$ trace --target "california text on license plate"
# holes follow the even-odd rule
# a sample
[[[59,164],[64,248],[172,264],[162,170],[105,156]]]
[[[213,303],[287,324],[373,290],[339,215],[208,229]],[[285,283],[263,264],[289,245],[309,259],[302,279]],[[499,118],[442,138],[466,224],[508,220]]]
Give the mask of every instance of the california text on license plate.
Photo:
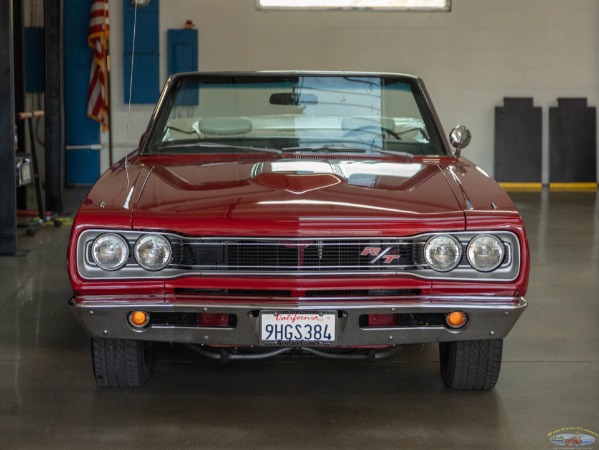
[[[275,346],[326,346],[335,343],[336,320],[337,314],[335,311],[261,311],[260,315],[261,321],[261,344]]]

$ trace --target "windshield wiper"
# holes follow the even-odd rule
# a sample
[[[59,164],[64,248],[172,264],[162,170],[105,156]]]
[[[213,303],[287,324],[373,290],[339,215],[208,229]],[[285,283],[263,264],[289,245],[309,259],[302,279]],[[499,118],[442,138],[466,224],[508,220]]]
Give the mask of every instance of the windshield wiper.
[[[282,151],[274,148],[262,147],[242,146],[225,144],[208,142],[196,142],[181,144],[182,143],[177,144],[175,140],[175,142],[166,142],[156,146],[154,148],[164,149],[165,148],[189,148],[193,147],[208,148],[228,149],[243,150],[277,154],[281,154]]]
[[[357,152],[358,151],[365,153],[370,152],[395,156],[402,156],[411,159],[415,156],[411,153],[405,152],[395,151],[376,148],[366,149],[358,147],[354,147],[342,145],[328,145],[315,146],[293,147],[286,147],[281,150],[286,151],[319,151],[324,150]]]

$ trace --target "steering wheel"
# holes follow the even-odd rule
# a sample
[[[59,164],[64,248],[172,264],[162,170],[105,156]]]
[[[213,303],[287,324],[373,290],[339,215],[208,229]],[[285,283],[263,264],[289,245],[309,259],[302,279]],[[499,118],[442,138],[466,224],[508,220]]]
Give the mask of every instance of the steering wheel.
[[[397,140],[401,140],[400,135],[393,130],[390,129],[383,126],[373,125],[365,125],[350,130],[346,132],[343,136],[343,138],[347,138],[353,134],[361,132],[368,132],[372,134],[377,134],[377,131],[381,131],[386,133],[392,136]]]

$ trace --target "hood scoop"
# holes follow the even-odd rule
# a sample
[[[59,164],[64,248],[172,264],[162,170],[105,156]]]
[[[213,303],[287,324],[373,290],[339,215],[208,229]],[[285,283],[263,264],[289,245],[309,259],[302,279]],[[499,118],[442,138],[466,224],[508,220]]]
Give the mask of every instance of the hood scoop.
[[[343,182],[339,177],[333,174],[294,174],[270,172],[258,174],[251,182],[254,184],[285,191],[298,195],[304,194],[311,191],[328,188]]]

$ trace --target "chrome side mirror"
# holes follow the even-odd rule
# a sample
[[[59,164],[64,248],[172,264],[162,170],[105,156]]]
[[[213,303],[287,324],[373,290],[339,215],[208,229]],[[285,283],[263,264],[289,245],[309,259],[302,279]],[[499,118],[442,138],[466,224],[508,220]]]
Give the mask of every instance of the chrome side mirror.
[[[461,150],[469,145],[471,141],[471,134],[468,128],[462,125],[458,125],[451,131],[449,137],[451,146],[456,149],[454,153],[455,157],[460,157]]]

